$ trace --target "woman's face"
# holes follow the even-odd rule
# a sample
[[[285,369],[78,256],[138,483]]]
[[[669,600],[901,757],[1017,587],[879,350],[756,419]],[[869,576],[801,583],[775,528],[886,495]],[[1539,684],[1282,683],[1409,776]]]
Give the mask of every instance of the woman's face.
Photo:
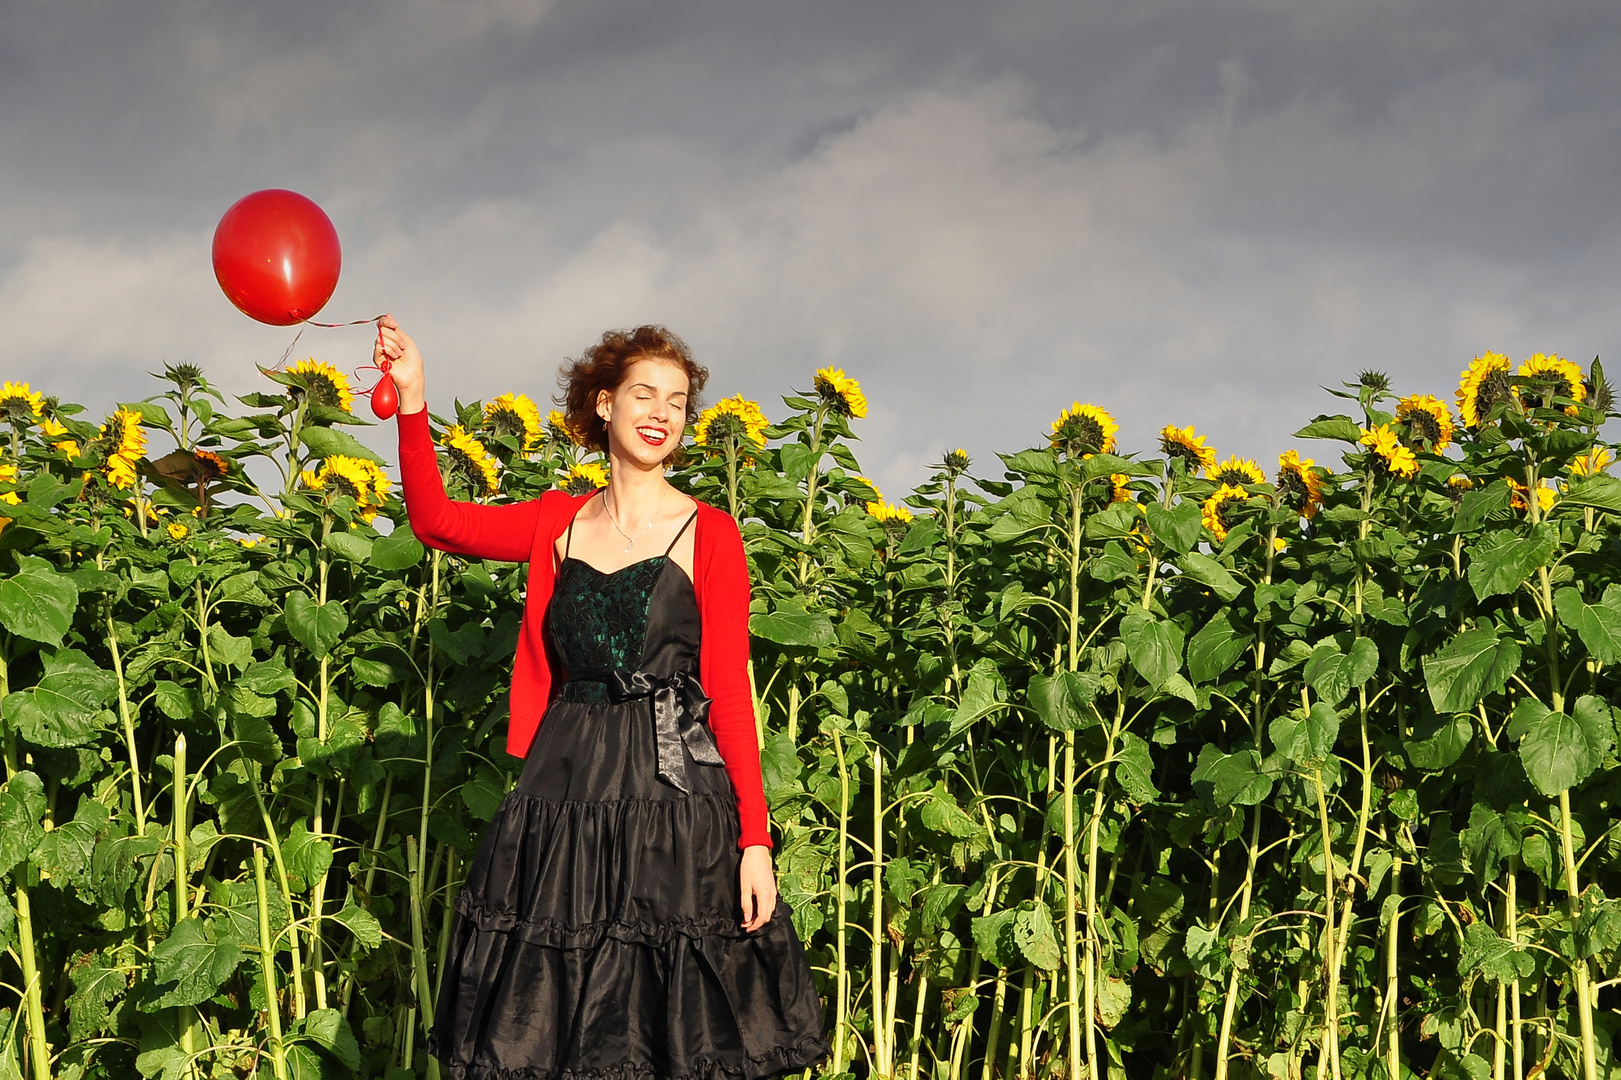
[[[610,454],[652,467],[661,465],[680,444],[684,430],[690,380],[681,364],[645,356],[634,361],[626,368],[622,381],[614,391],[600,393],[596,411],[607,423]]]

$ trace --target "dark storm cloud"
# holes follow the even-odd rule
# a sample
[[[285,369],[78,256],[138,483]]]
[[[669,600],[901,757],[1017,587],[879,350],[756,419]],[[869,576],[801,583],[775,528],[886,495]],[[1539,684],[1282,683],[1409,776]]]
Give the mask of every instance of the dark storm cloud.
[[[292,186],[320,200],[345,239],[345,277],[326,314],[349,319],[390,307],[415,327],[429,354],[436,402],[519,389],[544,397],[556,362],[608,325],[658,318],[684,332],[715,370],[714,387],[774,401],[818,364],[838,364],[867,384],[874,415],[861,427],[865,468],[888,486],[907,486],[948,446],[965,443],[979,458],[1035,440],[1058,409],[1079,398],[1115,409],[1126,449],[1149,449],[1159,425],[1197,423],[1221,448],[1269,458],[1301,420],[1329,404],[1316,388],[1365,365],[1392,368],[1402,388],[1448,394],[1458,368],[1479,350],[1560,351],[1579,360],[1613,349],[1621,322],[1614,313],[1621,14],[1605,5],[1462,3],[529,3],[473,0],[456,3],[16,3],[0,6],[0,322],[7,340],[6,374],[96,407],[147,392],[142,374],[163,359],[200,359],[226,387],[243,391],[291,338],[237,316],[214,288],[206,254],[213,223],[235,197],[261,186]],[[364,333],[307,333],[300,346],[344,365],[362,362]]]

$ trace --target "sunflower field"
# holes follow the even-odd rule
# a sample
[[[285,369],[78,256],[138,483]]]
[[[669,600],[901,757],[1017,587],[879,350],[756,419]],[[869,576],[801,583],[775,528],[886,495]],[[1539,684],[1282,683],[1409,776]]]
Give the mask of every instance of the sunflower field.
[[[1058,1078],[1615,1078],[1621,1024],[1621,490],[1599,431],[1615,405],[1600,365],[1486,353],[1469,363],[1453,403],[1365,371],[1269,465],[1219,456],[1183,417],[1131,443],[1104,407],[1076,402],[1039,445],[976,464],[955,450],[915,492],[890,502],[862,474],[853,448],[867,404],[855,379],[826,368],[776,408],[728,397],[704,412],[672,481],[739,519],[754,570],[753,667],[778,881],[818,977],[834,1056],[820,1076],[955,1080]],[[384,461],[360,441],[347,377],[311,359],[267,374],[263,390],[228,401],[192,366],[166,366],[155,394],[100,421],[25,384],[0,387],[0,1078],[434,1077],[422,1047],[462,872],[521,763],[504,753],[505,691],[524,593],[524,567],[451,558],[416,541]],[[556,414],[512,393],[434,417],[453,497],[496,502],[606,483]]]

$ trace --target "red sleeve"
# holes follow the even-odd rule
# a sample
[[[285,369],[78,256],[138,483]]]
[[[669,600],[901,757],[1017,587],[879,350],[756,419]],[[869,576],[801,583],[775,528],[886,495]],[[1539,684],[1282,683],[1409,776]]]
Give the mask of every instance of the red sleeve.
[[[736,795],[740,827],[739,849],[760,845],[774,847],[769,834],[768,812],[763,792],[760,751],[748,674],[750,588],[746,558],[737,526],[729,514],[716,513],[709,522],[716,535],[706,535],[707,556],[704,567],[700,679],[711,700],[710,725]]]
[[[468,557],[514,562],[528,561],[541,506],[538,499],[497,506],[449,500],[446,495],[428,421],[427,408],[411,413],[398,413],[398,423],[402,485],[410,525],[417,538],[428,546]]]

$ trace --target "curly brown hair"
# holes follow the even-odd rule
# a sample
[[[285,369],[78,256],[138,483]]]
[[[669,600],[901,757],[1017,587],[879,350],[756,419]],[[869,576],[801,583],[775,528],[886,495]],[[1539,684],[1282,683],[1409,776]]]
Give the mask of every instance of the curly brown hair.
[[[681,366],[690,380],[684,422],[689,426],[696,423],[700,414],[699,398],[708,376],[708,369],[693,360],[689,348],[682,339],[663,326],[648,324],[629,330],[609,330],[578,359],[565,362],[559,374],[559,385],[563,392],[555,401],[564,408],[566,425],[585,447],[604,453],[608,451],[607,426],[595,409],[599,392],[616,390],[622,383],[627,369],[637,360],[647,358],[659,359]],[[684,456],[678,443],[665,460],[678,465]]]

